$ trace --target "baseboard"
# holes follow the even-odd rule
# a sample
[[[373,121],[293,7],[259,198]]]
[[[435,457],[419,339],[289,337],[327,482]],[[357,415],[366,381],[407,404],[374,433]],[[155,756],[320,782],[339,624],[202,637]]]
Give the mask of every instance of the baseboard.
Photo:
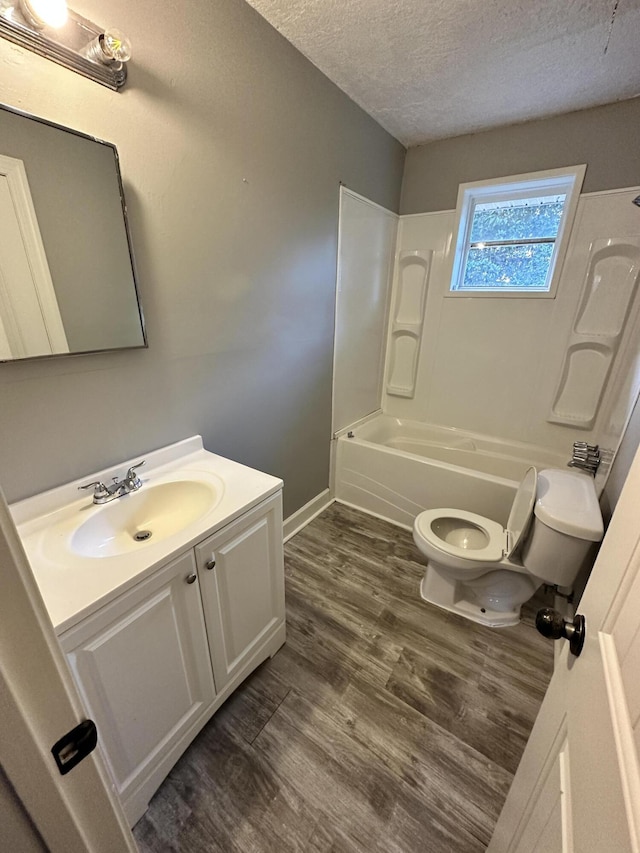
[[[330,489],[327,488],[302,507],[295,512],[286,519],[283,524],[283,540],[285,543],[314,519],[334,502],[334,498],[331,493]]]

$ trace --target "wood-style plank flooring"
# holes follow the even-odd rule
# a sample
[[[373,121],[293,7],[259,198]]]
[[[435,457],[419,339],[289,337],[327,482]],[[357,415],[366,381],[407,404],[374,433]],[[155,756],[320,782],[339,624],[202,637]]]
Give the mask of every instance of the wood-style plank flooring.
[[[285,545],[288,641],[278,654],[260,667],[222,707],[175,766],[134,831],[142,853],[165,851],[265,853],[360,853],[474,853],[486,848],[552,671],[552,644],[536,633],[531,616],[542,603],[540,597],[527,606],[524,621],[515,628],[490,630],[429,605],[418,597],[423,564],[408,532],[336,503]]]

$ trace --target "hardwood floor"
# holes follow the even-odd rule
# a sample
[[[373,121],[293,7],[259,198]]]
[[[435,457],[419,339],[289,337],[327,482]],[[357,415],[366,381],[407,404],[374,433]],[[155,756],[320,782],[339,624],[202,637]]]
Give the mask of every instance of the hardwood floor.
[[[223,706],[182,757],[152,801],[134,833],[141,851],[223,852],[388,853],[473,853],[486,848],[552,671],[552,644],[536,633],[531,617],[542,603],[540,597],[528,605],[522,623],[514,628],[490,630],[427,604],[418,597],[423,563],[409,533],[336,503],[285,545],[288,639],[281,651],[259,668]]]

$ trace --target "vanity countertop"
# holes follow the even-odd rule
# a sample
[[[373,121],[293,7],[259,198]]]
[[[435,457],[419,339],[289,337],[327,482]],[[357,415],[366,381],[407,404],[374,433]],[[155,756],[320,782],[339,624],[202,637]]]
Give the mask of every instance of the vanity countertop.
[[[196,544],[279,490],[283,485],[281,480],[205,450],[199,435],[147,454],[139,473],[143,484],[140,490],[100,506],[94,504],[90,493],[79,496],[78,488],[91,480],[107,482],[141,460],[140,456],[14,504],[10,508],[37,583],[57,634],[61,635],[66,630],[143,579],[146,575]],[[78,551],[76,533],[81,526],[98,518],[98,514],[123,502],[117,509],[125,511],[153,490],[182,482],[196,482],[216,496],[210,508],[205,507],[195,520],[159,539],[137,542],[124,553],[88,556]],[[171,524],[170,509],[164,514]]]

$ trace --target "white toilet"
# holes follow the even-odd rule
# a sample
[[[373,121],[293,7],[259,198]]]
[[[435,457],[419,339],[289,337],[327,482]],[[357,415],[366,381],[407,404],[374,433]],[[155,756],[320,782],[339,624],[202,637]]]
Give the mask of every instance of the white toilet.
[[[514,625],[520,621],[520,608],[543,583],[571,587],[593,544],[603,537],[603,522],[592,475],[573,470],[548,469],[538,473],[534,467],[528,469],[516,493],[506,528],[496,522],[475,513],[447,508],[423,511],[415,518],[413,534],[415,543],[428,562],[421,586],[422,599],[490,627]]]

